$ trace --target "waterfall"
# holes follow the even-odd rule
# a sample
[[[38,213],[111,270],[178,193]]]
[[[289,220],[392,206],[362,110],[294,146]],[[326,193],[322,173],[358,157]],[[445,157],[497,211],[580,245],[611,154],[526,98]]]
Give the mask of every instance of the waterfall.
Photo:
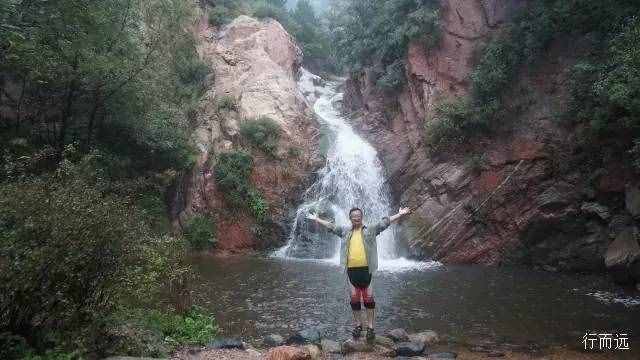
[[[326,81],[302,68],[298,85],[308,102],[313,105],[313,109],[322,127],[321,151],[326,153],[326,165],[320,170],[318,179],[303,195],[303,203],[297,210],[287,244],[274,253],[276,257],[292,259],[309,259],[339,264],[340,240],[314,223],[306,219],[306,215],[312,212],[339,225],[349,225],[348,212],[353,206],[363,210],[364,225],[378,221],[384,216],[390,216],[399,210],[390,208],[389,191],[385,181],[383,169],[375,149],[355,132],[341,113],[340,106],[343,94],[338,91],[341,81]],[[377,241],[378,246],[379,266],[380,270],[390,270],[421,267],[420,263],[407,260],[398,256],[398,249],[393,225],[378,236]]]

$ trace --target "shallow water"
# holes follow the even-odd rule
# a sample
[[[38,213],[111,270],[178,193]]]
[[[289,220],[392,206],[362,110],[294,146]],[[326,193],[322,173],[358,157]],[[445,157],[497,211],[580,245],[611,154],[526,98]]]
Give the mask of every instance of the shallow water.
[[[550,273],[523,269],[491,268],[476,266],[437,266],[407,271],[383,271],[378,273],[373,286],[378,311],[376,325],[378,332],[397,327],[413,331],[432,329],[462,341],[487,338],[519,344],[535,343],[542,346],[562,344],[581,349],[583,335],[587,332],[599,333],[628,334],[631,350],[640,350],[640,294],[636,291],[623,292],[603,276],[583,276]],[[200,304],[214,311],[225,336],[238,336],[257,345],[264,335],[275,333],[285,336],[310,326],[325,326],[330,338],[346,339],[352,326],[345,276],[340,266],[325,262],[253,257],[193,259],[200,276]]]

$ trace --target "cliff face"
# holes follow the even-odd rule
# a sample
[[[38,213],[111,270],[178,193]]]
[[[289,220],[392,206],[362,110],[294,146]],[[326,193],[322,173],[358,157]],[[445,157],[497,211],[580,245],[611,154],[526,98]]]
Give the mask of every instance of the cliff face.
[[[176,225],[182,225],[190,215],[199,214],[212,217],[217,225],[217,249],[233,251],[251,248],[257,249],[275,246],[284,241],[288,230],[290,213],[311,180],[315,169],[320,165],[313,136],[317,131],[315,120],[296,84],[296,76],[302,61],[302,53],[291,37],[276,20],[260,21],[243,15],[219,31],[208,26],[204,17],[198,28],[200,40],[198,50],[204,60],[210,64],[214,77],[197,110],[197,129],[194,137],[199,151],[198,163],[192,173],[185,177],[177,190],[173,208]],[[234,210],[225,201],[224,194],[216,186],[214,171],[218,154],[243,149],[251,154],[254,161],[251,182],[264,196],[269,205],[269,221],[266,227],[260,230],[248,211]],[[274,158],[252,147],[239,135],[239,125],[245,121],[252,121],[261,116],[268,116],[280,125],[281,135]],[[235,99],[235,108],[220,108],[219,103],[222,98]]]
[[[521,71],[508,102],[521,111],[513,116],[514,128],[441,153],[428,153],[423,141],[424,127],[436,101],[468,94],[470,87],[468,79],[474,67],[475,51],[487,40],[499,33],[509,15],[526,2],[506,0],[484,1],[442,0],[443,38],[435,49],[427,50],[416,43],[409,47],[406,62],[406,84],[398,94],[383,93],[375,87],[374,71],[365,71],[347,80],[345,92],[345,109],[356,114],[355,125],[377,148],[388,172],[389,180],[396,202],[418,208],[412,226],[404,226],[403,234],[417,257],[432,257],[446,263],[477,263],[490,265],[520,263],[543,267],[549,270],[600,271],[605,269],[605,256],[613,241],[631,245],[619,237],[634,238],[623,234],[635,231],[633,218],[639,209],[628,200],[638,191],[638,180],[621,164],[612,159],[605,168],[589,169],[580,163],[587,160],[570,129],[559,126],[552,118],[564,106],[566,71],[582,49],[579,41],[558,40],[535,68]]]

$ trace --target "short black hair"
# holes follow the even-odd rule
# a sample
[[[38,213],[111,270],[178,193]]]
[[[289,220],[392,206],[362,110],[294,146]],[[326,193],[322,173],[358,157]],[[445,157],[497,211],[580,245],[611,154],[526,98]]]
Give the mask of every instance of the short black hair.
[[[349,217],[350,217],[352,212],[356,211],[360,211],[363,216],[363,212],[360,208],[356,207],[354,207],[350,209],[349,213]]]

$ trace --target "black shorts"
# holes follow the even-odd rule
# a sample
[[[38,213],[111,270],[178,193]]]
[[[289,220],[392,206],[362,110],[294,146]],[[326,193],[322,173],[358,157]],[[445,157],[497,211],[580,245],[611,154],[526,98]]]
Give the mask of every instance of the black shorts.
[[[366,288],[370,286],[371,280],[371,274],[369,271],[368,267],[355,267],[347,269],[347,274],[350,282],[354,287],[359,288]]]

